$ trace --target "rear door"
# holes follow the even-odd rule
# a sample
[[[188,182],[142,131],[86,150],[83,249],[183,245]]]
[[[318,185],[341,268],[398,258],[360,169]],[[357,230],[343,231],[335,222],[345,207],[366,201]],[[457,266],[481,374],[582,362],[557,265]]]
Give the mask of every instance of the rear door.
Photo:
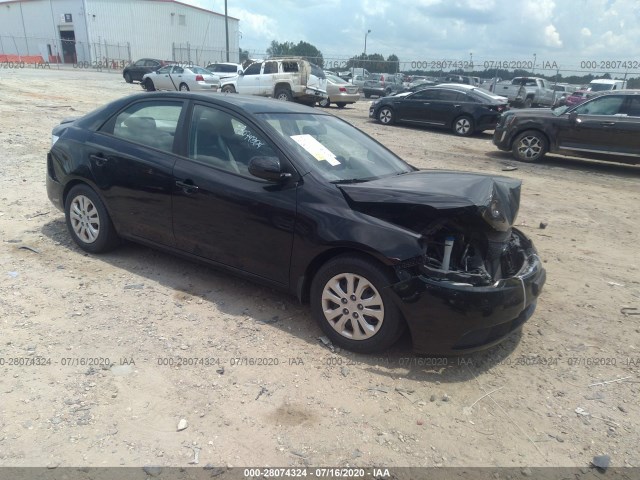
[[[265,61],[263,65],[262,71],[259,77],[259,94],[265,96],[269,96],[274,94],[275,77],[278,73],[278,61]]]
[[[171,194],[173,187],[173,167],[178,157],[174,152],[174,138],[183,117],[184,102],[177,100],[156,100],[152,98],[136,101],[115,115],[86,142],[86,153],[90,160],[91,170],[96,184],[109,207],[110,213],[118,231],[125,236],[131,236],[173,247],[174,241],[171,214]]]
[[[625,158],[631,161],[636,162],[640,160],[640,95],[631,95],[626,97],[619,114],[615,120],[616,124],[612,129],[612,146],[616,146],[611,152],[623,159]]]

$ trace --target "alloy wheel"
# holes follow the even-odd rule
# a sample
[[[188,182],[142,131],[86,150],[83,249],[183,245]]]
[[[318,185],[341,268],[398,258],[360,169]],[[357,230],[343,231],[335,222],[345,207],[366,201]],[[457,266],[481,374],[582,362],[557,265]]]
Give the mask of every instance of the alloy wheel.
[[[72,199],[70,210],[70,219],[73,230],[79,239],[86,243],[92,243],[96,241],[100,232],[100,218],[96,207],[90,199],[83,195],[79,195]]]
[[[331,327],[342,336],[354,340],[365,340],[374,336],[380,329],[384,320],[384,303],[380,294],[371,282],[364,277],[353,273],[342,273],[333,277],[326,283],[322,293],[322,308],[325,318]]]

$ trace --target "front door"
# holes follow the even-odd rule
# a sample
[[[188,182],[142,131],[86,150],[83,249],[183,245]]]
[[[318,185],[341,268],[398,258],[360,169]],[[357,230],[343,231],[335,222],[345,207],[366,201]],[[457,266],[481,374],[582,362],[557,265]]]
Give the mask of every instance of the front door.
[[[188,145],[185,157],[177,161],[174,170],[173,223],[178,249],[258,276],[283,285],[288,285],[290,261],[296,212],[296,183],[278,185],[253,177],[248,170],[249,160],[255,156],[279,156],[285,162],[274,146],[259,132],[245,120],[218,108],[196,104],[190,116]]]

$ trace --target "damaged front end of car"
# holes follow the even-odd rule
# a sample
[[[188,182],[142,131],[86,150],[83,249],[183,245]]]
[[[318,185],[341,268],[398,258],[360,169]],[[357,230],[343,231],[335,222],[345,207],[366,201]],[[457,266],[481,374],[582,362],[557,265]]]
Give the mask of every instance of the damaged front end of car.
[[[531,240],[513,226],[519,209],[521,181],[509,178],[456,172],[418,171],[392,179],[378,180],[360,185],[345,186],[344,191],[354,208],[421,234],[423,252],[419,255],[398,261],[395,267],[399,282],[391,286],[411,330],[415,349],[431,353],[459,353],[481,349],[497,343],[522,325],[532,314],[546,277],[543,267]],[[438,337],[439,344],[434,344],[430,339]]]

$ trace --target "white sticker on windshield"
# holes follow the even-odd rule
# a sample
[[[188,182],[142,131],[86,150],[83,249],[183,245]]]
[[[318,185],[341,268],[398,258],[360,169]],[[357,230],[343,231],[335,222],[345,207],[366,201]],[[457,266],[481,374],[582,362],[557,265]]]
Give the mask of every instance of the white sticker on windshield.
[[[334,154],[312,136],[307,134],[297,135],[291,136],[292,139],[319,161],[326,161],[333,166],[338,166],[340,163]]]

